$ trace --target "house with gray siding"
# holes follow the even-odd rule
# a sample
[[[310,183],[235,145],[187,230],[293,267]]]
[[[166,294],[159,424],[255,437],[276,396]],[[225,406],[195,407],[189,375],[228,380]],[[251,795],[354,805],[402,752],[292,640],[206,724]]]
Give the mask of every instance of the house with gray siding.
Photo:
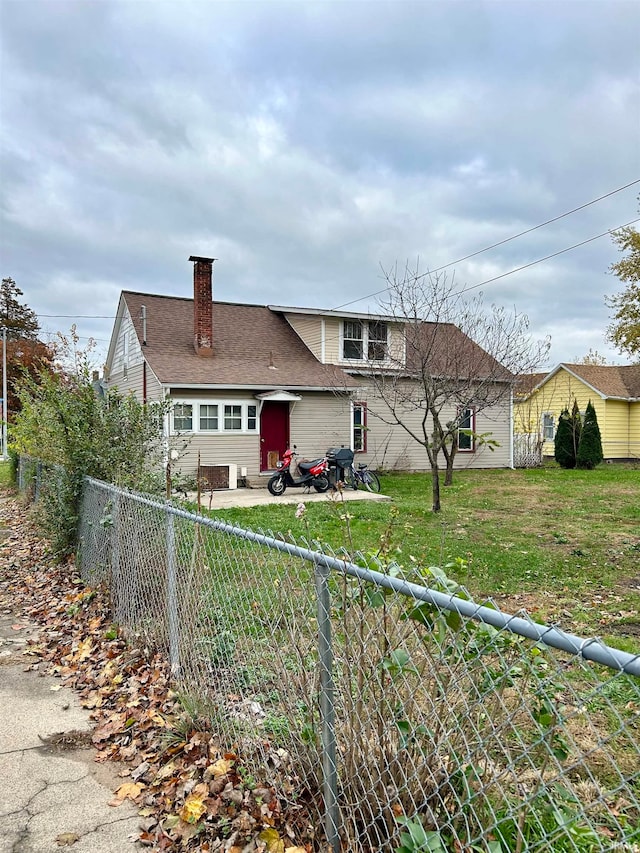
[[[426,452],[401,429],[385,420],[378,384],[371,379],[382,371],[392,374],[402,365],[403,381],[412,382],[405,324],[395,318],[378,315],[270,305],[255,305],[213,301],[213,259],[193,256],[193,297],[187,298],[122,291],[105,366],[106,385],[122,394],[132,393],[143,402],[167,400],[171,403],[163,427],[174,459],[173,466],[187,474],[195,473],[198,463],[205,468],[227,468],[230,487],[240,478],[252,486],[265,485],[287,446],[294,445],[301,457],[316,458],[332,447],[347,446],[354,450],[358,460],[381,469],[428,470]],[[475,414],[471,405],[463,413],[452,399],[449,416],[475,434],[490,433],[499,446],[494,453],[462,431],[455,467],[506,467],[511,463],[511,409],[508,398]],[[446,336],[458,352],[469,351],[479,369],[488,355],[453,325]],[[418,403],[406,416],[418,424],[424,415]]]

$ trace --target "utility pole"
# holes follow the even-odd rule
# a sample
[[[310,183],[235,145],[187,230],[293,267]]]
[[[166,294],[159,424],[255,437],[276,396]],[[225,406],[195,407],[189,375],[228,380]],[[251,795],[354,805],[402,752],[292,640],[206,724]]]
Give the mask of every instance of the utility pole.
[[[7,335],[7,329],[3,326],[2,331],[3,352],[2,359],[3,372],[2,395],[2,457],[3,461],[7,461],[8,457],[7,448],[7,361],[6,357]]]

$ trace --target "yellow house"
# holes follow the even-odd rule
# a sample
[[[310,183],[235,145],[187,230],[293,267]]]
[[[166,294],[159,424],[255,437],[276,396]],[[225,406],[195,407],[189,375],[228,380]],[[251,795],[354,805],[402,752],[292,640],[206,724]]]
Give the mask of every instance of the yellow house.
[[[521,382],[514,399],[514,429],[516,444],[521,448],[521,456],[532,455],[553,456],[555,434],[560,413],[564,408],[571,409],[575,400],[583,414],[590,399],[594,406],[601,434],[604,458],[611,460],[640,460],[640,365],[612,366],[561,363],[547,374],[531,374]]]

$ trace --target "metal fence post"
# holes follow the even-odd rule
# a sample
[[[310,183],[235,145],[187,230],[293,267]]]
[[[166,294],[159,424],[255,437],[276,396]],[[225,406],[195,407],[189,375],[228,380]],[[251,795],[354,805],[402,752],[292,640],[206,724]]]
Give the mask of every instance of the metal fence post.
[[[339,833],[338,782],[336,756],[335,713],[333,671],[333,655],[331,633],[331,602],[328,581],[330,570],[326,563],[315,561],[314,571],[317,601],[318,629],[318,644],[320,675],[320,706],[322,722],[321,734],[323,779],[323,791],[325,810],[325,829],[329,850],[333,853],[340,853],[341,847]]]
[[[39,460],[36,464],[35,484],[34,495],[34,502],[37,502],[39,499],[42,480],[42,464]]]
[[[179,645],[178,600],[175,534],[175,522],[174,515],[167,510],[167,538],[166,542],[167,552],[167,591],[168,613],[169,657],[172,675],[177,675],[180,670]]]
[[[121,538],[120,525],[120,496],[118,492],[112,492],[110,540],[111,550],[111,591],[113,614],[116,622],[128,624],[128,613],[126,616],[124,603],[125,599],[121,581],[120,568],[120,542]]]

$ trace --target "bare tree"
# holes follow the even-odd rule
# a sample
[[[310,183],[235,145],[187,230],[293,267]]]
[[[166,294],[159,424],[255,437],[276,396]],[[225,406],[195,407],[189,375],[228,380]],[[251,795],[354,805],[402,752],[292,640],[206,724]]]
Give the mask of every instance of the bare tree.
[[[481,293],[468,300],[444,274],[434,274],[407,267],[400,275],[397,268],[385,274],[387,289],[380,302],[382,313],[405,329],[401,347],[390,343],[383,363],[369,373],[369,381],[375,396],[368,403],[369,412],[382,421],[400,427],[426,451],[432,474],[432,510],[440,511],[440,457],[444,457],[446,469],[445,486],[453,482],[454,462],[461,434],[477,443],[492,443],[490,436],[475,434],[468,426],[468,411],[476,413],[510,402],[514,384],[520,376],[537,368],[544,361],[550,345],[549,341],[533,342],[528,332],[528,317],[496,306],[485,312]]]

